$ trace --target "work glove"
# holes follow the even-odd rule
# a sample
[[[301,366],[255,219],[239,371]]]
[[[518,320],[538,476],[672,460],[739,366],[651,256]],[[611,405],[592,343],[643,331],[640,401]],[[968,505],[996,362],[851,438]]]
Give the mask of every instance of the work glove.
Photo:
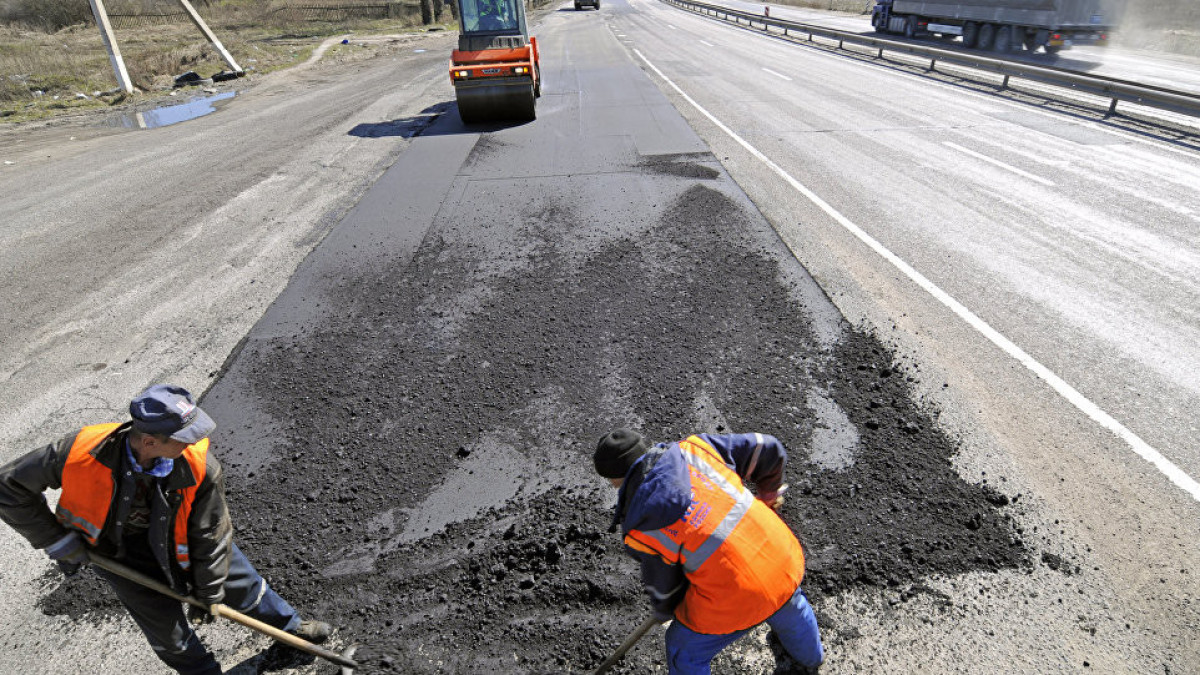
[[[72,576],[89,562],[85,543],[77,532],[71,531],[45,549],[48,556],[55,561],[62,572],[66,576]]]
[[[193,605],[189,605],[187,611],[187,618],[190,623],[195,626],[206,625],[212,623],[216,616],[211,611],[210,607],[198,607]]]
[[[788,488],[788,484],[784,484],[772,495],[763,495],[761,498],[763,502],[773,510],[777,512],[784,506],[784,494]]]

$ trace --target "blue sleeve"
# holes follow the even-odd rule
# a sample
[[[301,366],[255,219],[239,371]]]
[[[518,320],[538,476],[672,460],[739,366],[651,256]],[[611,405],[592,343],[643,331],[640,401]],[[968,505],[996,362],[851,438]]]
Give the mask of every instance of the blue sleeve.
[[[786,450],[780,441],[772,435],[756,433],[717,435],[700,434],[701,438],[713,446],[744,480],[752,482],[756,485],[758,498],[766,502],[772,501],[780,492],[783,485],[784,469],[787,458]]]
[[[675,608],[683,599],[688,583],[681,566],[667,564],[660,556],[635,550],[627,546],[626,551],[640,563],[642,580],[645,591],[649,597],[654,616],[664,621],[672,618]]]

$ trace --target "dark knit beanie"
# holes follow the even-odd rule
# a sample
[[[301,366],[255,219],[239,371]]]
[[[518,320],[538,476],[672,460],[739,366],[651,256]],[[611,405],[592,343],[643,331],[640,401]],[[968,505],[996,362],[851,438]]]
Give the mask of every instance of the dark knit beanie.
[[[638,432],[626,429],[618,429],[606,435],[600,440],[594,455],[594,462],[596,470],[603,478],[624,478],[637,459],[649,449],[649,445]]]

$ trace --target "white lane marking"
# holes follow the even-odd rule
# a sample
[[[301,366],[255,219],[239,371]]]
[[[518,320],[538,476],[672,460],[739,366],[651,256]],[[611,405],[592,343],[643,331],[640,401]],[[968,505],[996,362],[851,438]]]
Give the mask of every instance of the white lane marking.
[[[763,67],[762,70],[767,73],[787,81],[792,81],[792,78],[772,70]]]
[[[706,41],[702,40],[700,40],[701,43],[709,47],[715,47],[715,45]]]
[[[669,24],[668,23],[668,28],[672,30],[677,30],[676,26]]]
[[[722,131],[845,229],[882,257],[998,347],[1033,372],[1064,398],[1094,421],[1127,443],[1136,454],[1152,464],[1172,482],[1200,502],[1200,484],[1150,445],[1109,415],[1071,386],[901,259],[789,174],[764,154],[748,143],[689,96],[639,51],[634,49],[635,53],[665,82],[685,100]]]
[[[1053,182],[1030,173],[1023,170],[969,149],[949,141],[944,141],[943,144],[949,147],[976,158],[1046,186],[1055,186]]]

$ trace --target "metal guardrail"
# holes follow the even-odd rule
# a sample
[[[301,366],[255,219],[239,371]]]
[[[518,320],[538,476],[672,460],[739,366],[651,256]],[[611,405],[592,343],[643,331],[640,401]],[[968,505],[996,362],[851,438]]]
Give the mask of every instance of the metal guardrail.
[[[694,12],[719,18],[752,28],[760,27],[764,32],[781,32],[785,37],[795,33],[808,35],[808,41],[818,36],[836,42],[839,50],[850,44],[878,50],[878,57],[882,58],[885,51],[902,53],[929,59],[929,70],[936,70],[938,61],[1003,75],[1002,89],[1008,87],[1010,78],[1015,77],[1111,99],[1107,114],[1115,114],[1119,102],[1131,103],[1193,116],[1200,116],[1200,94],[1101,76],[1086,75],[1060,68],[1039,66],[978,55],[923,46],[882,38],[840,31],[824,27],[773,18],[691,0],[661,0],[666,3]]]

